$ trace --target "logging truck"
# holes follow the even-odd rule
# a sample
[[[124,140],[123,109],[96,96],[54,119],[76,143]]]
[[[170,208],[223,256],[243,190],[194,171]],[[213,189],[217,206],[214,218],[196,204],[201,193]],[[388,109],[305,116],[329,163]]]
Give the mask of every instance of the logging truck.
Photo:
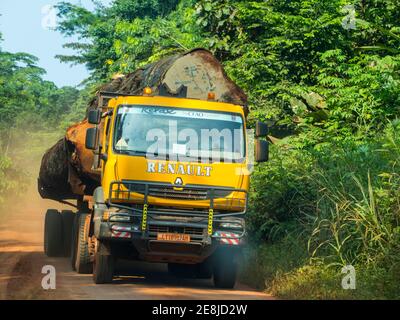
[[[188,87],[181,83],[172,95],[171,90],[165,83],[159,87],[144,87],[140,93],[126,94],[111,92],[100,92],[97,99],[97,106],[88,110],[85,126],[84,150],[92,152],[88,174],[99,179],[91,189],[85,178],[80,179],[87,184],[83,192],[76,183],[73,190],[65,191],[76,195],[78,212],[47,210],[45,221],[44,250],[48,256],[70,255],[73,269],[80,273],[92,273],[95,284],[112,282],[115,272],[116,259],[129,259],[168,264],[168,272],[178,277],[212,278],[217,288],[234,288],[238,265],[238,258],[246,240],[245,216],[248,206],[249,177],[254,153],[256,162],[268,161],[267,127],[264,123],[256,122],[254,150],[246,126],[246,109],[240,105],[221,101],[215,96],[219,92],[209,91],[201,99],[188,96]],[[54,198],[54,192],[41,179],[39,190],[43,197]],[[74,185],[74,176],[70,171],[67,175],[69,185]],[[73,161],[80,153],[69,156]],[[44,171],[48,162],[44,160],[42,166]],[[66,150],[72,146],[64,142]]]

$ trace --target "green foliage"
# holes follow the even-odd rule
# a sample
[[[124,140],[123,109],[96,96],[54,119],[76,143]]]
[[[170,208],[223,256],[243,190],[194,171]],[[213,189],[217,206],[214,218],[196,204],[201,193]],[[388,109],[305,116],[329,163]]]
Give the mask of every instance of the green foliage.
[[[400,286],[398,282],[399,270],[395,271],[390,271],[383,269],[366,269],[362,267],[356,268],[356,290],[343,290],[341,284],[343,275],[340,268],[328,268],[323,265],[317,265],[311,266],[307,265],[305,266],[284,274],[282,273],[275,277],[269,287],[271,293],[284,299],[330,299],[328,300],[337,299],[370,299],[374,300],[381,299],[399,299]]]
[[[194,1],[190,0],[179,1],[173,0],[164,1],[154,0],[139,1],[125,0],[117,0],[107,9],[99,7],[94,13],[88,11],[81,7],[64,2],[62,2],[57,6],[59,10],[59,17],[62,19],[57,29],[63,34],[68,35],[77,34],[83,42],[65,44],[70,48],[76,49],[78,54],[73,56],[59,56],[62,62],[85,63],[89,70],[93,71],[91,79],[95,81],[102,81],[107,79],[111,74],[121,72],[129,72],[144,64],[174,51],[185,50],[195,45],[197,37],[192,34],[196,32],[195,26],[191,25],[192,6]]]
[[[71,111],[71,106],[78,97],[80,91],[71,87],[58,88],[54,83],[43,80],[42,77],[45,71],[37,66],[37,58],[25,53],[19,53],[15,54],[6,52],[0,50],[0,134],[2,128],[9,128],[16,123],[22,124],[29,127],[40,127],[51,126],[60,121],[63,116]]]
[[[310,237],[310,249],[314,255],[323,247],[327,249],[322,256],[328,257],[332,255],[335,261],[340,263],[367,262],[373,256],[378,258],[386,253],[383,247],[390,251],[390,244],[395,244],[398,239],[400,206],[400,199],[398,193],[400,169],[398,162],[400,149],[399,124],[395,122],[388,125],[384,134],[378,139],[370,139],[355,143],[348,141],[341,144],[333,143],[317,149],[300,149],[293,146],[294,141],[288,140],[292,145],[275,146],[271,161],[266,167],[258,167],[253,177],[252,203],[250,217],[251,225],[256,228],[252,234],[256,237],[271,241],[278,240],[291,233]],[[344,233],[345,237],[340,236],[340,243],[332,243],[338,239],[337,229]],[[351,234],[351,241],[346,242]],[[344,229],[343,225],[350,229]]]
[[[35,98],[27,89],[31,82],[34,82],[39,80],[44,71],[36,66],[37,59],[30,55],[21,53],[15,54],[0,51],[0,122],[4,123],[8,123],[13,120],[14,116],[25,108],[27,103],[32,105]]]
[[[93,97],[95,94],[97,87],[96,85],[91,85],[87,84],[85,88],[80,91],[78,97],[70,104],[70,108],[68,113],[63,116],[60,120],[58,126],[61,132],[65,132],[66,129],[73,124],[82,121],[86,116],[86,111],[88,103]]]
[[[271,267],[264,262],[261,268],[266,274],[265,279],[274,279],[279,282],[270,285],[269,289],[286,297],[298,298],[304,288],[302,297],[324,298],[365,297],[384,297],[391,298],[399,292],[395,284],[400,271],[400,196],[398,191],[400,186],[400,169],[399,165],[400,153],[400,124],[398,120],[387,124],[384,131],[372,138],[366,138],[361,141],[328,141],[312,149],[295,145],[301,137],[286,140],[286,144],[274,146],[270,164],[258,168],[253,176],[252,195],[248,220],[250,233],[257,242],[263,240],[275,247],[288,245],[290,239],[308,245],[301,247],[297,246],[296,254],[283,250],[288,254],[287,261],[296,260],[296,255],[306,257],[301,263],[308,266],[305,273],[296,267],[290,269],[282,267],[279,259],[273,257],[273,268],[282,273],[277,277],[268,271]],[[360,270],[368,269],[363,285],[366,291],[358,291],[348,296],[341,291],[337,281],[332,278],[325,282],[330,274],[340,278],[340,267],[351,263]],[[317,287],[323,284],[326,290],[322,292]],[[385,281],[390,284],[385,288],[380,281]]]
[[[0,154],[0,205],[2,205],[8,197],[15,195],[15,193],[22,189],[23,186],[19,185],[19,183],[25,176],[20,172],[19,172],[13,167],[11,159],[8,157]]]
[[[110,9],[106,10],[109,17],[121,18],[119,19],[124,20],[132,21],[137,18],[143,18],[148,17],[154,19],[158,17],[163,17],[169,14],[177,5],[179,1],[177,0],[166,0],[162,1],[156,0],[133,1],[127,0],[116,0]]]
[[[77,50],[78,55],[62,58],[66,61],[86,64],[91,71],[93,80],[105,80],[114,73],[126,73],[166,55],[200,46],[210,49],[222,60],[228,73],[248,94],[253,118],[271,119],[275,124],[273,133],[278,136],[312,130],[311,139],[307,139],[306,144],[322,143],[326,138],[334,137],[341,139],[368,134],[379,128],[386,118],[394,119],[398,111],[398,97],[397,92],[399,68],[398,49],[400,40],[395,1],[388,0],[381,3],[355,4],[356,28],[347,30],[341,25],[347,13],[343,6],[350,4],[342,0],[255,1],[229,0],[218,1],[202,0],[161,1],[151,0],[143,1],[126,0],[113,2],[110,8],[99,8],[93,13],[74,5],[62,2],[59,6],[62,21],[58,29],[66,35],[78,35],[83,41],[67,45]],[[311,93],[319,95],[324,102],[324,110],[309,103],[304,97]],[[297,108],[300,100],[302,108]],[[386,49],[381,49],[384,43]]]
[[[265,117],[274,119],[297,132],[311,129],[318,134],[311,135],[321,137],[317,140],[311,139],[306,142],[314,144],[330,137],[344,138],[356,134],[363,135],[378,127],[386,117],[395,118],[398,104],[396,89],[398,85],[398,55],[388,56],[386,51],[371,54],[357,49],[367,44],[374,46],[387,39],[390,33],[390,45],[399,47],[399,42],[392,20],[380,24],[379,28],[375,27],[380,18],[371,13],[381,9],[378,4],[368,3],[362,8],[356,7],[356,17],[371,18],[370,22],[358,18],[355,30],[347,30],[342,27],[344,1],[280,1],[269,2],[253,1],[223,1],[215,3],[210,1],[200,1],[199,8],[200,21],[211,21],[203,29],[211,39],[209,43],[218,56],[225,60],[228,71],[249,94],[251,107],[257,117]],[[317,93],[325,99],[325,109],[323,113],[305,101],[304,96],[312,92]],[[304,108],[299,112],[294,108],[293,99],[302,100]],[[221,16],[221,11],[225,8],[226,16]],[[391,7],[391,14],[397,15]]]

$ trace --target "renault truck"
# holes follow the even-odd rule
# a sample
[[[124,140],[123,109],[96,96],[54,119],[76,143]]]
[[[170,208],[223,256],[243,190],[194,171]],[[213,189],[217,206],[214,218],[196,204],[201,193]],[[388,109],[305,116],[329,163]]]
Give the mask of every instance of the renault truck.
[[[249,130],[243,106],[217,101],[211,91],[205,99],[191,99],[182,94],[178,97],[156,93],[147,86],[140,95],[130,95],[107,92],[99,92],[98,107],[89,110],[87,117],[88,127],[86,132],[85,147],[93,152],[92,171],[100,176],[99,185],[89,194],[78,201],[78,213],[64,212],[64,229],[69,237],[60,238],[60,217],[53,211],[47,212],[45,226],[45,252],[49,255],[66,246],[70,249],[72,266],[78,273],[92,273],[95,284],[112,282],[115,272],[115,267],[117,259],[126,259],[168,264],[168,270],[173,276],[212,279],[217,288],[233,288],[235,284],[240,254],[246,242],[246,229],[245,220],[248,204],[251,171],[256,162],[268,161],[267,126],[261,122],[255,123],[255,130]]]

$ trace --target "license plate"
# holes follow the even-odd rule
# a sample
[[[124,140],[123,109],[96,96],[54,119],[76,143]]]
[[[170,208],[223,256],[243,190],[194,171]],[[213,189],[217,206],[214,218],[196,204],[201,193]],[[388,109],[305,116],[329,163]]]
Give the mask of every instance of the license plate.
[[[186,234],[170,233],[158,233],[157,236],[157,240],[162,241],[183,242],[190,242],[190,236]]]

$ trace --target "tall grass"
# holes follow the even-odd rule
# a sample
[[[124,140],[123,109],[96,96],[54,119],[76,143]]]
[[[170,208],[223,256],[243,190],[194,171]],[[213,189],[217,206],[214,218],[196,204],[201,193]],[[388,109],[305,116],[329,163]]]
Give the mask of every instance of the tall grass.
[[[303,243],[304,253],[295,255],[305,256],[300,267],[280,269],[287,274],[295,270],[299,271],[304,266],[316,266],[321,270],[335,270],[333,274],[340,274],[340,267],[349,264],[368,272],[368,277],[373,279],[379,288],[379,281],[384,282],[400,274],[400,123],[394,122],[389,124],[384,132],[373,139],[350,139],[339,142],[335,141],[313,148],[297,148],[295,144],[282,146],[275,146],[271,162],[259,168],[253,178],[252,210],[249,214],[249,229],[255,243],[263,242],[272,247],[283,246],[294,239],[299,243]],[[299,272],[295,277],[285,277],[286,281],[298,281]],[[394,284],[399,282],[393,278]]]

